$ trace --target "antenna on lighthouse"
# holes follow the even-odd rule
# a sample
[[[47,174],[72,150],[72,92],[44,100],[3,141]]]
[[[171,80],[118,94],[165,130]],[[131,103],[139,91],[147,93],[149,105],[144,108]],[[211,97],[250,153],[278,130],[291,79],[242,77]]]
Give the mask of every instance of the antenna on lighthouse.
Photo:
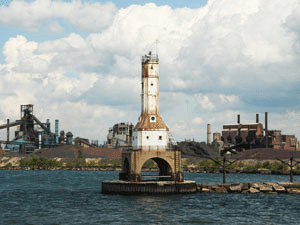
[[[157,46],[159,41],[157,40],[156,39],[155,46],[156,57],[158,57],[158,47]]]

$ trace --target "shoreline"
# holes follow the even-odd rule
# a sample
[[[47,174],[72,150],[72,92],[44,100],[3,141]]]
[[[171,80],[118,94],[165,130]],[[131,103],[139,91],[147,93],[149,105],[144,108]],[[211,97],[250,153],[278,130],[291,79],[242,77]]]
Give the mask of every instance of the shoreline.
[[[171,193],[175,194],[192,193],[211,194],[209,193],[224,194],[257,194],[261,193],[274,194],[300,194],[300,182],[266,182],[244,183],[214,184],[205,184],[195,183],[195,187],[185,192],[184,189],[180,190],[178,193],[173,190],[172,182],[164,181],[153,182],[157,183],[156,191],[152,193],[144,192],[136,187],[132,189],[136,191],[125,192],[127,191],[116,192],[112,191],[113,192],[109,194],[166,194],[166,188],[172,189]],[[0,171],[11,170],[25,170],[46,171],[44,170],[53,171],[118,171],[122,171],[121,167],[74,167],[70,168],[66,167],[42,168],[43,167],[38,168],[22,167],[17,166],[13,167],[0,167]],[[228,174],[237,174],[246,173],[268,175],[288,175],[289,173],[275,172],[277,173],[265,173],[266,171],[251,171],[244,172],[240,171],[227,171]],[[194,170],[192,171],[188,170],[184,173],[201,173],[220,174],[223,172],[220,170],[208,171]],[[143,182],[133,183],[129,182],[132,187],[132,185],[137,186],[141,185],[143,186],[147,186],[149,182]],[[148,169],[144,172],[157,172],[157,169]],[[113,183],[109,185],[111,185],[115,182],[123,182],[121,181],[109,181]],[[300,175],[300,173],[298,172],[293,175]],[[124,188],[127,190],[128,187]]]
[[[119,167],[54,167],[50,168],[36,167],[35,168],[27,167],[14,166],[12,167],[0,167],[0,170],[46,170],[55,171],[60,170],[81,171],[117,171],[121,172],[123,168]],[[251,174],[272,175],[290,175],[290,172],[288,171],[283,172],[283,171],[260,170],[254,170],[250,171],[242,170],[228,170],[230,169],[226,170],[226,174]],[[192,170],[185,170],[182,172],[186,173],[215,174],[221,174],[223,173],[222,169],[203,170],[199,169],[196,169]],[[142,172],[159,172],[159,170],[157,169],[146,169]],[[293,175],[298,176],[296,175],[300,175],[300,171],[293,171]]]

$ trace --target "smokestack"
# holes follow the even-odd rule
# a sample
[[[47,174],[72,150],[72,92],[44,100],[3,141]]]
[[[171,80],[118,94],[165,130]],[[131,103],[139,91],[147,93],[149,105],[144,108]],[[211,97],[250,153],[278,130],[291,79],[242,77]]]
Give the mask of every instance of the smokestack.
[[[240,114],[238,114],[237,117],[237,123],[240,124]]]
[[[7,119],[7,142],[8,144],[10,140],[8,139],[10,139],[9,134],[9,127],[10,121],[8,117]]]
[[[56,143],[58,144],[59,141],[58,140],[59,133],[58,135],[59,131],[59,120],[55,120],[55,129]]]
[[[59,128],[59,120],[55,120],[55,135],[58,136]]]
[[[211,144],[211,125],[209,124],[207,124],[207,143],[208,145]]]
[[[259,114],[256,114],[256,123],[259,123]]]
[[[39,141],[39,149],[43,148],[42,147],[42,136],[41,132],[38,133]]]
[[[49,131],[50,132],[51,132],[50,127],[50,119],[47,119],[46,124],[46,126]]]
[[[265,112],[265,132],[266,144],[266,148],[268,148],[268,112]]]

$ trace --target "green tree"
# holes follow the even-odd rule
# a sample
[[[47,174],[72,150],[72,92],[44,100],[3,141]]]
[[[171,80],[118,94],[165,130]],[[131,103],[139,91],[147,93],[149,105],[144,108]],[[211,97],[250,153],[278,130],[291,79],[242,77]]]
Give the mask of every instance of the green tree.
[[[151,159],[147,160],[143,165],[143,168],[147,168],[151,169],[158,168],[157,164]]]
[[[263,168],[267,169],[271,169],[271,165],[269,161],[265,161],[263,164]]]
[[[239,161],[237,165],[240,169],[241,168],[245,167],[245,164],[241,161]]]
[[[201,167],[206,169],[210,167],[211,165],[211,161],[207,159],[202,159],[204,160],[199,161],[198,165],[201,169]]]
[[[83,159],[84,158],[83,154],[83,150],[82,147],[78,147],[77,157],[80,159]]]
[[[19,161],[20,168],[21,167],[40,168],[47,169],[56,167],[60,167],[62,166],[62,162],[55,160],[56,159],[47,158],[43,156],[33,156],[27,159],[23,158]]]
[[[259,169],[263,168],[263,164],[259,161],[257,162],[256,162],[255,166],[256,170]]]
[[[12,167],[12,165],[13,164],[9,163],[4,166],[6,167]]]

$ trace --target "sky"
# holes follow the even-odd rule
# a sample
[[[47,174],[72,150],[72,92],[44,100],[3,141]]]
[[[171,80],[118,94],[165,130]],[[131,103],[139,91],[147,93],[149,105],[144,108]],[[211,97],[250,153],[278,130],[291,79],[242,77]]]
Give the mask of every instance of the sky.
[[[282,130],[282,134],[294,134],[300,139],[300,94],[299,60],[300,56],[300,0],[255,0],[249,1],[227,0],[209,0],[121,1],[86,1],[70,0],[66,1],[36,0],[0,0],[0,124],[5,123],[7,116],[12,121],[20,119],[20,105],[34,104],[34,113],[42,122],[49,118],[54,132],[54,119],[60,120],[60,130],[70,131],[76,136],[105,142],[108,129],[117,123],[122,122],[136,124],[141,111],[141,57],[151,51],[158,54],[160,62],[160,113],[175,139],[179,141],[190,139],[198,141],[206,141],[206,124],[211,124],[212,132],[221,131],[223,124],[235,124],[237,114],[241,114],[241,123],[254,123],[256,113],[260,113],[260,121],[264,122],[264,113],[269,112],[269,129]],[[3,129],[0,133],[0,139],[5,139],[6,134]]]

